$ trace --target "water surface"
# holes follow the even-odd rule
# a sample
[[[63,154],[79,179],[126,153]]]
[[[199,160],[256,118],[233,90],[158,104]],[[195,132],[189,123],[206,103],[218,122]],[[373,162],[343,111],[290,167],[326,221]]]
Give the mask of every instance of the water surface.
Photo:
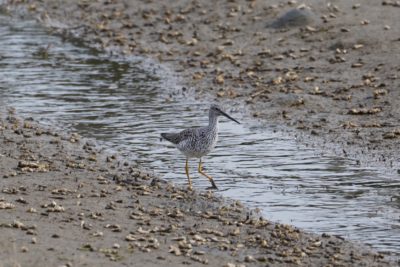
[[[78,132],[85,137],[95,138],[110,149],[118,151],[134,164],[138,164],[178,184],[187,184],[184,172],[184,157],[167,142],[160,142],[159,133],[166,131],[178,131],[185,127],[205,125],[208,121],[207,115],[208,103],[197,100],[188,92],[179,87],[179,81],[167,69],[140,58],[114,59],[90,49],[68,42],[64,42],[59,38],[51,35],[31,21],[21,21],[0,15],[0,105],[15,107],[19,114],[41,120],[46,123],[62,125]],[[221,194],[262,209],[262,214],[269,219],[294,225],[318,233],[327,232],[370,244],[375,248],[400,255],[400,205],[398,177],[386,174],[383,170],[360,167],[354,161],[323,154],[299,144],[292,138],[270,128],[263,127],[243,116],[240,107],[226,109],[233,117],[245,123],[238,125],[222,117],[220,128],[220,141],[215,151],[204,159],[205,171],[214,177]],[[195,188],[204,189],[209,186],[208,180],[196,174],[197,161],[193,160],[190,164]]]

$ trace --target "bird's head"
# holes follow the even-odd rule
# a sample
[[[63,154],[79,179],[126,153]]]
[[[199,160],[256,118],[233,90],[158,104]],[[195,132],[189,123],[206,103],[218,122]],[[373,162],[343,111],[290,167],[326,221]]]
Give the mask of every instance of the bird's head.
[[[216,104],[212,104],[210,108],[210,115],[218,116],[222,116],[221,115],[226,117],[231,120],[239,124],[240,124],[239,122],[224,112],[220,106]]]

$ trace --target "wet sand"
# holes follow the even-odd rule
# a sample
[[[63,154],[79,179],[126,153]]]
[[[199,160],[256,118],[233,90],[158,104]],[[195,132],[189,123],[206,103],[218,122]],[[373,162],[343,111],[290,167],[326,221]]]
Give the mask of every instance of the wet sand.
[[[292,2],[277,3],[256,1],[224,1],[213,3],[178,1],[95,1],[69,1],[61,6],[58,1],[45,0],[21,5],[62,36],[82,38],[88,45],[117,53],[149,56],[170,65],[182,79],[183,86],[194,87],[198,95],[208,94],[224,101],[233,100],[246,106],[259,121],[285,126],[302,131],[306,140],[318,144],[327,143],[339,146],[342,153],[359,158],[362,162],[398,168],[399,124],[398,60],[392,55],[399,54],[400,22],[396,19],[399,6],[364,0],[359,7],[354,1],[335,2],[330,6],[315,4],[319,1],[310,1],[310,18],[288,26],[271,24],[281,15],[299,5]],[[290,226],[276,224],[260,218],[238,203],[218,198],[207,192],[188,192],[130,167],[124,159],[100,154],[97,148],[73,135],[63,136],[43,129],[31,122],[24,122],[12,115],[1,123],[0,172],[3,176],[0,198],[2,238],[0,242],[2,265],[41,266],[48,263],[52,265],[89,266],[135,265],[158,266],[194,265],[227,266],[297,266],[390,266],[382,255],[336,237],[307,234]],[[13,8],[20,6],[19,1],[9,1]]]

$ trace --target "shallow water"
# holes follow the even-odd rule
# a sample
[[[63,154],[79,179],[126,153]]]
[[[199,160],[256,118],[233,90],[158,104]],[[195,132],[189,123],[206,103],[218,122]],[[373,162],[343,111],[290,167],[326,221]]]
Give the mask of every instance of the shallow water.
[[[45,123],[62,125],[78,132],[85,137],[95,138],[112,150],[120,151],[130,161],[145,167],[178,184],[187,184],[184,172],[184,157],[167,142],[160,142],[159,132],[179,130],[184,127],[205,125],[208,121],[207,114],[208,104],[195,99],[188,91],[178,87],[179,81],[163,67],[155,65],[147,60],[132,58],[126,60],[112,59],[95,51],[70,42],[64,42],[59,38],[51,35],[31,21],[22,21],[0,16],[0,106],[14,106],[20,115],[33,117]],[[214,177],[222,195],[228,196],[261,209],[266,218],[285,223],[289,223],[314,232],[327,232],[370,244],[377,249],[393,252],[400,257],[400,204],[398,176],[392,176],[379,169],[370,169],[358,166],[354,161],[327,155],[318,154],[315,150],[299,144],[291,137],[275,131],[272,127],[265,128],[243,116],[239,106],[226,111],[244,124],[238,125],[222,117],[220,128],[220,141],[215,151],[204,159],[205,171]],[[195,188],[204,189],[209,186],[207,179],[196,174],[196,161],[192,160],[191,169]],[[50,44],[48,54],[37,52],[41,48],[45,48]]]

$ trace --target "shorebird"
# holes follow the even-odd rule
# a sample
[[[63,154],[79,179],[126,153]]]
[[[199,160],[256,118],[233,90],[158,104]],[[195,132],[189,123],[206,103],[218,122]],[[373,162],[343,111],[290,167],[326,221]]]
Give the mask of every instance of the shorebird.
[[[178,133],[161,133],[161,137],[175,145],[186,157],[185,173],[188,179],[189,187],[188,185],[190,191],[192,188],[192,184],[189,172],[188,162],[190,158],[199,158],[198,172],[207,178],[211,183],[213,189],[218,189],[212,177],[205,173],[202,169],[202,162],[201,158],[211,152],[214,148],[218,139],[218,117],[222,115],[239,124],[239,122],[227,114],[216,104],[212,104],[209,110],[209,122],[208,126],[195,128],[186,129]]]

